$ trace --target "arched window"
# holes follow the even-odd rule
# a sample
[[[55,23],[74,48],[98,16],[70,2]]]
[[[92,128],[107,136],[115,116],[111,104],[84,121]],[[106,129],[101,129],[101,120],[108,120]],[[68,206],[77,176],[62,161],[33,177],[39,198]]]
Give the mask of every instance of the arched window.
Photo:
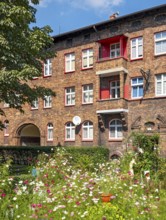
[[[9,136],[9,121],[7,120],[5,120],[4,125],[4,136]]]
[[[53,141],[53,124],[52,123],[48,123],[47,128],[47,140],[49,141]]]
[[[122,122],[120,120],[116,119],[114,120],[112,120],[109,124],[109,138],[112,139],[121,139],[123,137],[122,128]]]
[[[68,141],[74,141],[75,139],[75,127],[73,123],[72,122],[68,122],[65,126],[65,139]]]
[[[89,121],[88,121],[84,122],[84,123],[82,127],[82,128],[83,136],[82,134],[83,140],[93,140],[93,123]]]

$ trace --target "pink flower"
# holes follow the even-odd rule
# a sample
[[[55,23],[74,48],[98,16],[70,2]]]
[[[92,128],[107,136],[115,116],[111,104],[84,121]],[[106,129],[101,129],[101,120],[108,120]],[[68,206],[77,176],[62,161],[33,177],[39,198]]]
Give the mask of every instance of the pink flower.
[[[76,205],[80,206],[78,205],[82,204],[78,201],[76,203]]]
[[[51,192],[48,188],[47,191],[48,194],[51,193]]]
[[[6,195],[7,194],[3,193],[2,192],[1,197],[5,197]]]
[[[29,182],[30,181],[26,180],[23,182],[25,185],[29,183]]]
[[[32,204],[31,206],[32,208],[36,208],[36,204]]]
[[[38,209],[39,208],[42,208],[42,204],[37,204]]]

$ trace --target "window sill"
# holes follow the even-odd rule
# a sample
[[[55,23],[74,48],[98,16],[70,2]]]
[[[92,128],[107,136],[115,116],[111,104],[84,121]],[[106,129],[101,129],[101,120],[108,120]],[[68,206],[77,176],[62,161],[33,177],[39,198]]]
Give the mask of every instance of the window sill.
[[[165,56],[166,55],[166,51],[165,53],[157,54],[154,55],[155,58],[162,56]]]
[[[141,100],[143,97],[144,96],[136,98],[131,98],[130,100],[134,101]]]
[[[9,134],[5,134],[4,137],[9,137]]]
[[[40,78],[38,77],[33,77],[32,80],[36,80]]]
[[[155,98],[165,98],[166,96],[166,94],[162,95],[156,95]]]
[[[75,142],[75,140],[65,140],[65,142]]]
[[[82,68],[81,71],[84,71],[93,69],[93,65],[92,67]]]
[[[49,107],[45,107],[42,109],[51,109],[53,107],[51,106]]]
[[[45,75],[47,76],[43,75],[43,78],[49,78],[53,75],[52,74],[50,75]]]
[[[102,58],[98,59],[97,62],[98,63],[102,62],[115,60],[123,58],[123,59],[128,60],[128,59],[123,56],[118,56],[120,57],[110,58],[111,57]]]
[[[64,74],[68,74],[73,73],[76,71],[74,70],[72,71],[64,72]]]
[[[93,142],[93,140],[91,139],[87,140],[82,140],[82,142]]]
[[[108,98],[109,99],[100,99],[96,101],[98,102],[111,101],[117,101],[121,99],[122,98],[116,98],[112,99]]]
[[[112,142],[122,142],[123,139],[122,138],[120,139],[110,139],[107,141]]]
[[[92,103],[82,103],[83,107],[85,105],[93,105],[93,101]]]
[[[52,140],[48,140],[46,141],[52,143],[54,141]]]
[[[74,104],[72,105],[65,105],[65,107],[72,107],[76,105]]]
[[[31,111],[38,110],[38,108],[31,108]]]
[[[136,58],[132,59],[131,57],[130,62],[136,61],[143,60],[143,57],[139,58]]]

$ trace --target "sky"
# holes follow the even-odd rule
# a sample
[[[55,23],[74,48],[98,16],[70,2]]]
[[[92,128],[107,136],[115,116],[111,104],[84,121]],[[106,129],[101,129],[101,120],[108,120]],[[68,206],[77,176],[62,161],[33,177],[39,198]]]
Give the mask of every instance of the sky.
[[[52,28],[53,32],[50,34],[53,36],[60,34],[80,28],[108,20],[110,15],[116,12],[119,12],[119,17],[135,12],[145,9],[157,6],[162,4],[166,4],[166,0],[40,0],[40,4],[36,7],[37,11],[36,16],[36,24],[38,27],[42,27],[48,24]]]

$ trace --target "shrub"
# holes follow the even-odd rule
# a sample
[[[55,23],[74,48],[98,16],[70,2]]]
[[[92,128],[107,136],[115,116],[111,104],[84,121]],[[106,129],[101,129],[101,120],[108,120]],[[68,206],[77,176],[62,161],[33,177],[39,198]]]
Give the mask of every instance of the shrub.
[[[102,147],[67,147],[66,150],[72,157],[71,163],[75,166],[79,168],[79,167],[83,169],[93,170],[95,168],[99,166],[97,165],[105,162],[108,161],[109,157],[109,149]]]

